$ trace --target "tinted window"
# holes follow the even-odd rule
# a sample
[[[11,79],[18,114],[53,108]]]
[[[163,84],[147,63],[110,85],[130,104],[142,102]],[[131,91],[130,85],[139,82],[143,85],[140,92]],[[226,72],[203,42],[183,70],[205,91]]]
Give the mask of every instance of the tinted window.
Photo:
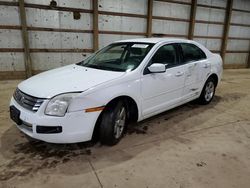
[[[177,56],[176,51],[174,45],[165,45],[161,47],[160,47],[156,53],[154,55],[152,59],[152,62],[150,63],[159,63],[164,64],[168,66],[172,66],[177,64]]]
[[[180,43],[180,45],[182,49],[183,54],[183,58],[184,62],[197,61],[203,59],[207,58],[206,57],[205,53],[199,48],[193,44],[182,43],[181,45]]]

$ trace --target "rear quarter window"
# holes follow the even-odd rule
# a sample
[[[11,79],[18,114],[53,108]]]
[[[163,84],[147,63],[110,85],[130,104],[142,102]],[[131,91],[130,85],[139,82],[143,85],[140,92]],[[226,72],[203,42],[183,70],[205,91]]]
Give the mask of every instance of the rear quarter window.
[[[183,60],[186,64],[186,62],[196,61],[208,58],[206,56],[206,55],[200,48],[193,44],[183,43],[180,44],[182,50]]]

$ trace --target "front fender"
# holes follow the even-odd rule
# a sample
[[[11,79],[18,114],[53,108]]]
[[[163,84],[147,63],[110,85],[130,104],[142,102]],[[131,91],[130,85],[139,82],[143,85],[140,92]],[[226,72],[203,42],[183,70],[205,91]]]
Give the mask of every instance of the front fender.
[[[70,105],[68,109],[69,112],[83,110],[98,107],[105,106],[112,100],[118,97],[123,96],[128,96],[132,98],[136,103],[139,111],[138,113],[140,117],[141,112],[140,109],[140,79],[136,79],[134,80],[126,81],[122,83],[112,84],[108,86],[104,87],[94,88],[93,92],[82,93],[82,94],[75,98],[73,100]]]

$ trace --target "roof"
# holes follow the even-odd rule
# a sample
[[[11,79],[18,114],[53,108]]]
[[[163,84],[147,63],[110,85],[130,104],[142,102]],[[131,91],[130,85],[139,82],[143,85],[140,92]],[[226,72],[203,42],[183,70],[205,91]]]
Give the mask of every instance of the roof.
[[[154,38],[143,38],[129,39],[117,41],[115,42],[136,42],[149,43],[153,43],[155,44],[161,42],[187,42],[190,40],[175,38],[156,38],[152,37]]]
[[[208,57],[211,56],[212,53],[205,47],[201,44],[195,41],[191,40],[176,38],[156,38],[152,37],[154,38],[141,38],[131,39],[116,41],[116,43],[123,42],[133,42],[137,43],[135,42],[142,43],[150,43],[154,44],[164,42],[168,43],[169,42],[177,42],[175,43],[182,42],[190,43],[194,44],[200,48],[205,52]]]

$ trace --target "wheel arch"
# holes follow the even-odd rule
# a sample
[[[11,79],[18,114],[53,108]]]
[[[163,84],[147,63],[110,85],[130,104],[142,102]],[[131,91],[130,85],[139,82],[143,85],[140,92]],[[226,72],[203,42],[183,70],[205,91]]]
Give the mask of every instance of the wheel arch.
[[[98,136],[100,125],[101,120],[103,113],[107,110],[109,110],[112,106],[120,101],[122,101],[125,103],[126,107],[128,110],[128,114],[129,120],[128,118],[128,123],[133,123],[138,121],[139,115],[139,110],[137,102],[131,97],[127,95],[123,95],[115,97],[108,102],[105,106],[105,107],[98,117],[95,125],[92,137],[92,140],[98,140],[99,134]]]
[[[212,73],[212,74],[208,76],[207,80],[211,78],[214,79],[215,83],[215,87],[217,87],[219,80],[219,78],[217,74],[216,73]]]

